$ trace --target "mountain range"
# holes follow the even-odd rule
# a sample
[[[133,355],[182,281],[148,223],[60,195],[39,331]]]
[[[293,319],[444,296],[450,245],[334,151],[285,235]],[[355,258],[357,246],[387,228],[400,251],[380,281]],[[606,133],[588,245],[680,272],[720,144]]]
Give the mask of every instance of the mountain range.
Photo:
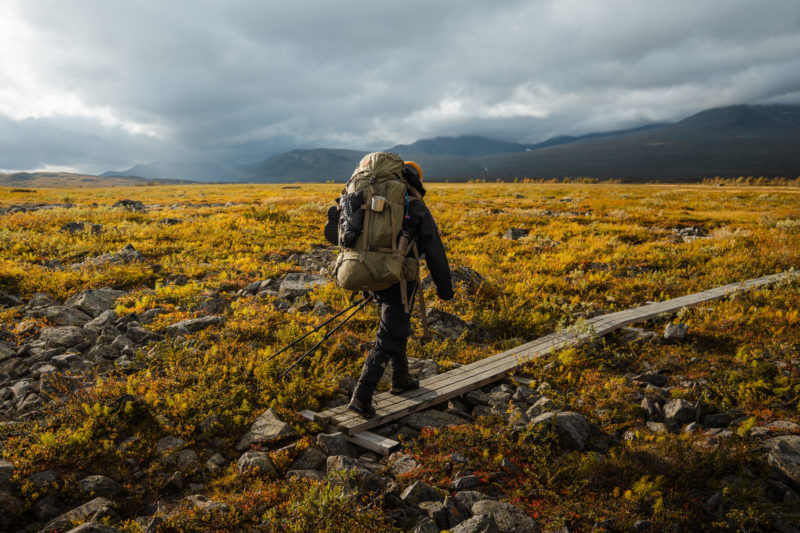
[[[587,177],[633,181],[672,181],[695,180],[708,177],[768,176],[800,177],[800,106],[780,105],[760,106],[740,105],[706,110],[674,123],[651,124],[633,129],[594,133],[577,137],[558,136],[537,144],[525,144],[502,141],[479,136],[439,137],[386,148],[421,164],[426,180],[444,180]],[[125,171],[104,173],[100,176],[138,176],[149,179],[177,178],[198,181],[222,181],[263,183],[306,181],[346,180],[366,151],[360,150],[319,148],[292,150],[250,165],[214,162],[171,162],[137,165]]]

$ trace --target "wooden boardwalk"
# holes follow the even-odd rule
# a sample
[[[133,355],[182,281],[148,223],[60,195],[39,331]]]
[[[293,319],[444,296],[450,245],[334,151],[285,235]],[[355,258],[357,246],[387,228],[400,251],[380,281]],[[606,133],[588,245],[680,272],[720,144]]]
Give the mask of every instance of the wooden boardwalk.
[[[719,287],[673,299],[596,317],[586,321],[579,328],[573,327],[564,332],[550,334],[493,356],[420,381],[420,388],[400,395],[385,393],[375,395],[373,402],[377,412],[376,417],[366,419],[342,406],[319,413],[307,412],[308,416],[330,429],[339,429],[358,443],[358,439],[373,443],[380,439],[368,430],[458,396],[504,377],[521,365],[548,352],[584,342],[593,337],[604,335],[627,325],[646,320],[663,313],[672,313],[684,308],[725,297],[734,293],[771,284],[797,277],[798,272],[791,271]]]

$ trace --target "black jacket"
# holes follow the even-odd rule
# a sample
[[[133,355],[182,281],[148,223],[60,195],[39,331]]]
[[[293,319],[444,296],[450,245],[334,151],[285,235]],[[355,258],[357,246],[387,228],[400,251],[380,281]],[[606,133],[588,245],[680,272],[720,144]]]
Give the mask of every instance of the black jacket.
[[[441,239],[438,228],[433,217],[423,201],[409,200],[408,214],[404,222],[404,229],[410,232],[415,239],[420,255],[424,255],[429,270],[437,291],[437,295],[444,300],[449,300],[454,296],[450,271],[444,246]],[[413,168],[406,166],[404,170],[404,176],[408,184],[416,190],[422,198],[426,192],[416,172]]]

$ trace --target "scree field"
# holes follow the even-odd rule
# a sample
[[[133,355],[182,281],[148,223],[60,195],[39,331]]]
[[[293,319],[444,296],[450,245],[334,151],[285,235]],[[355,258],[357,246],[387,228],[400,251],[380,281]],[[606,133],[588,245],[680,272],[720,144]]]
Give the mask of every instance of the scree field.
[[[800,520],[800,283],[795,279],[657,318],[525,364],[510,378],[438,406],[450,425],[435,427],[396,421],[372,431],[402,442],[397,452],[386,458],[321,435],[330,431],[300,416],[301,409],[320,411],[346,402],[377,328],[376,308],[371,303],[284,378],[281,373],[324,335],[312,327],[349,306],[351,295],[335,285],[330,275],[337,252],[322,236],[326,213],[343,184],[157,186],[91,189],[0,189],[0,530],[65,531],[92,519],[125,531],[400,531],[457,528],[479,509],[489,509],[502,532],[507,520],[541,530],[748,531],[786,528]],[[444,372],[553,332],[578,327],[588,318],[800,267],[800,187],[527,183],[430,184],[426,202],[437,220],[454,276],[456,298],[438,301],[433,285],[423,279],[434,335],[430,343],[409,342],[414,371]],[[540,414],[555,411],[577,413],[588,428],[580,443],[556,425],[530,423]],[[246,441],[254,421],[269,410],[273,435]],[[274,351],[310,331],[301,343],[270,360]],[[666,340],[664,330],[671,322],[688,328]]]

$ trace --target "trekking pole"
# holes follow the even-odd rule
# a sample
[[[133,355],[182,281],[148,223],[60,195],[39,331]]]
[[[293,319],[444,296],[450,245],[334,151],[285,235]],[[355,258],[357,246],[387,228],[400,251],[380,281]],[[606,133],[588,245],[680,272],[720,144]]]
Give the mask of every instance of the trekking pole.
[[[370,301],[372,297],[368,296],[362,300],[354,311],[328,332],[324,335],[322,339],[309,350],[299,357],[281,376],[281,380],[297,365],[307,356],[313,352],[328,338]]]
[[[365,297],[342,311],[321,323],[316,326],[310,331],[284,347],[267,358],[266,361],[272,360],[280,354],[292,347],[313,333],[317,332],[324,326],[342,315],[354,307],[364,302],[367,298]]]

